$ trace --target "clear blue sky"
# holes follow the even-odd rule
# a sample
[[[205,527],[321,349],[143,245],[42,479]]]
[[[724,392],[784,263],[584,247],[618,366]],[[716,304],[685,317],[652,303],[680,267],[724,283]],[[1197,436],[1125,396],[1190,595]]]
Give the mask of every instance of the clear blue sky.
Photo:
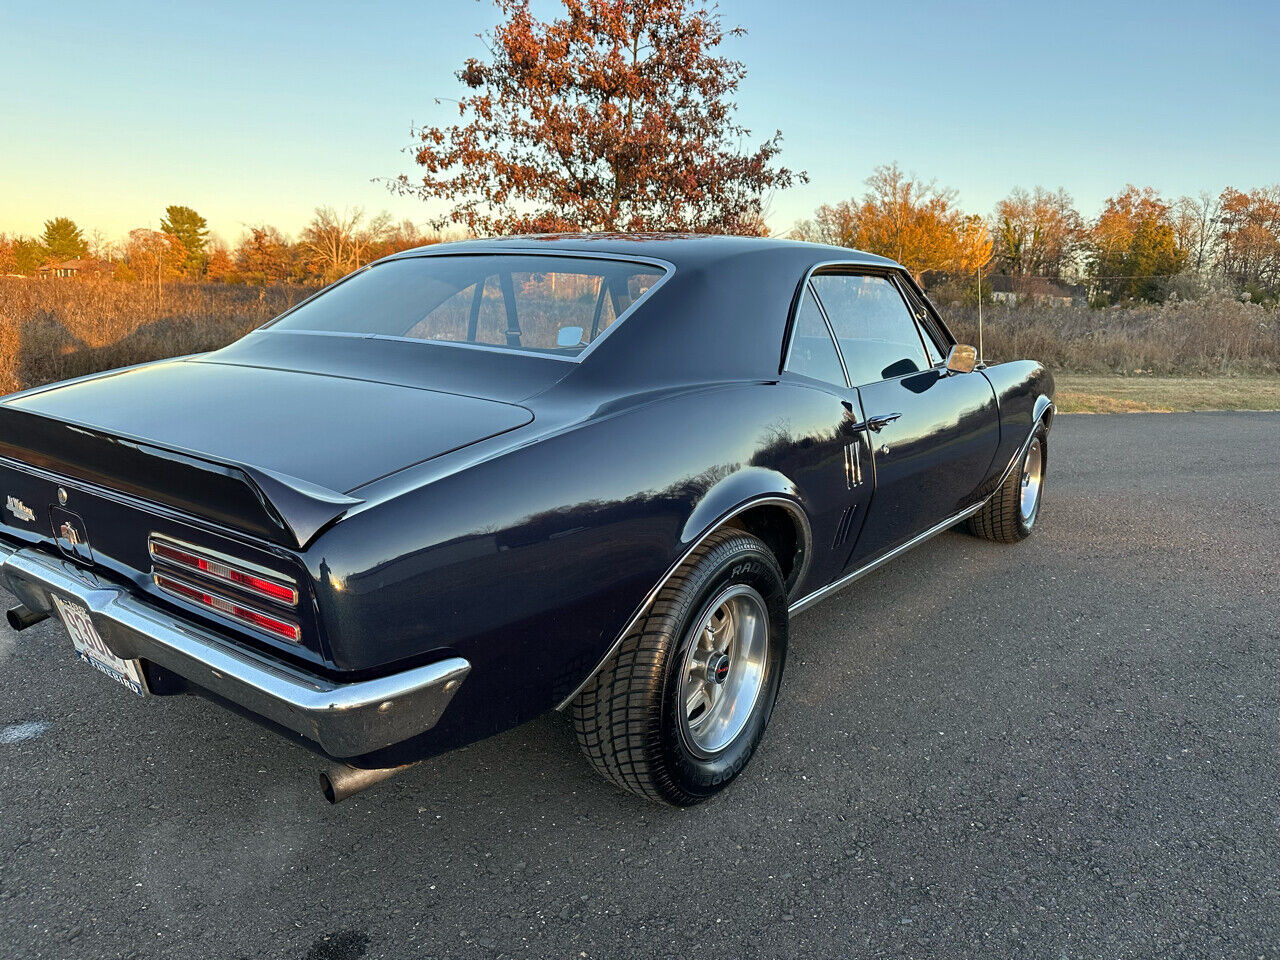
[[[1275,2],[900,3],[732,1],[721,4],[724,21],[750,30],[726,49],[750,71],[739,95],[740,116],[759,140],[781,128],[786,164],[809,171],[812,183],[772,198],[770,224],[781,232],[819,203],[859,194],[872,167],[890,161],[958,190],[965,209],[985,214],[1013,185],[1067,187],[1087,216],[1127,182],[1153,185],[1169,195],[1280,182],[1280,13]],[[395,197],[369,179],[412,170],[403,148],[412,123],[446,120],[451,108],[432,101],[459,93],[452,73],[467,56],[484,54],[475,34],[494,24],[495,10],[481,0],[418,0],[414,2],[66,2],[52,6],[0,0],[0,232],[38,232],[44,219],[63,214],[111,238],[160,219],[167,203],[193,205],[229,241],[248,223],[269,222],[296,233],[318,203],[381,209],[422,222],[433,212],[419,202]],[[543,0],[534,7],[545,14],[559,5]]]

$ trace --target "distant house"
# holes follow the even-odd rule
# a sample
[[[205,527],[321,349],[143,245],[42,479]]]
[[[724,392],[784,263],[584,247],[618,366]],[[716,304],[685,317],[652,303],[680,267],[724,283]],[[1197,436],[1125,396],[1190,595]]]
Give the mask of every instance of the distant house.
[[[1015,306],[1021,304],[1030,304],[1050,306],[1088,305],[1088,291],[1086,286],[1042,277],[1030,277],[994,274],[983,278],[983,285],[988,290],[993,301]]]
[[[98,276],[108,273],[111,266],[104,261],[86,258],[79,258],[45,265],[39,268],[39,275],[43,278],[66,278],[86,276]]]

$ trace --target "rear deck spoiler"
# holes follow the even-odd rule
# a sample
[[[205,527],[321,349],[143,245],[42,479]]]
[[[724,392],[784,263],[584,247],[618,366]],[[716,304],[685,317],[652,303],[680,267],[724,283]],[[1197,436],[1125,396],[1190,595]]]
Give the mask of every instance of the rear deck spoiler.
[[[188,451],[172,449],[0,404],[0,456],[61,475],[149,500],[293,548],[305,548],[319,532],[361,501],[293,477],[250,465],[218,461]]]

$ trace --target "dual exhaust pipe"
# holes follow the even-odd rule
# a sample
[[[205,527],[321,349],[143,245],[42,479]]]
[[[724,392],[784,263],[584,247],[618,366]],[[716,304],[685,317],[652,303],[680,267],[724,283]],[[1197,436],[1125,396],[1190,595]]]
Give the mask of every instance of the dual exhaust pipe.
[[[6,617],[11,628],[16,631],[21,631],[42,622],[50,616],[50,611],[34,611],[23,604],[19,604],[7,610]]]
[[[326,801],[335,804],[390,778],[416,764],[412,763],[394,767],[369,769],[362,769],[341,763],[334,763],[320,773],[321,788]],[[35,611],[21,603],[6,610],[6,617],[11,629],[21,631],[38,624],[49,618],[50,611]]]

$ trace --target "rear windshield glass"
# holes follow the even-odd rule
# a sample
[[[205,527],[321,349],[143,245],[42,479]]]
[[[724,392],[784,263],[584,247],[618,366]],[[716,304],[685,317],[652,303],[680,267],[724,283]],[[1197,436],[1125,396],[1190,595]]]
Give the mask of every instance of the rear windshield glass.
[[[605,331],[664,274],[660,268],[646,264],[589,258],[513,255],[440,255],[388,261],[360,272],[278,320],[270,329],[335,332],[490,345],[519,350],[574,356]]]

